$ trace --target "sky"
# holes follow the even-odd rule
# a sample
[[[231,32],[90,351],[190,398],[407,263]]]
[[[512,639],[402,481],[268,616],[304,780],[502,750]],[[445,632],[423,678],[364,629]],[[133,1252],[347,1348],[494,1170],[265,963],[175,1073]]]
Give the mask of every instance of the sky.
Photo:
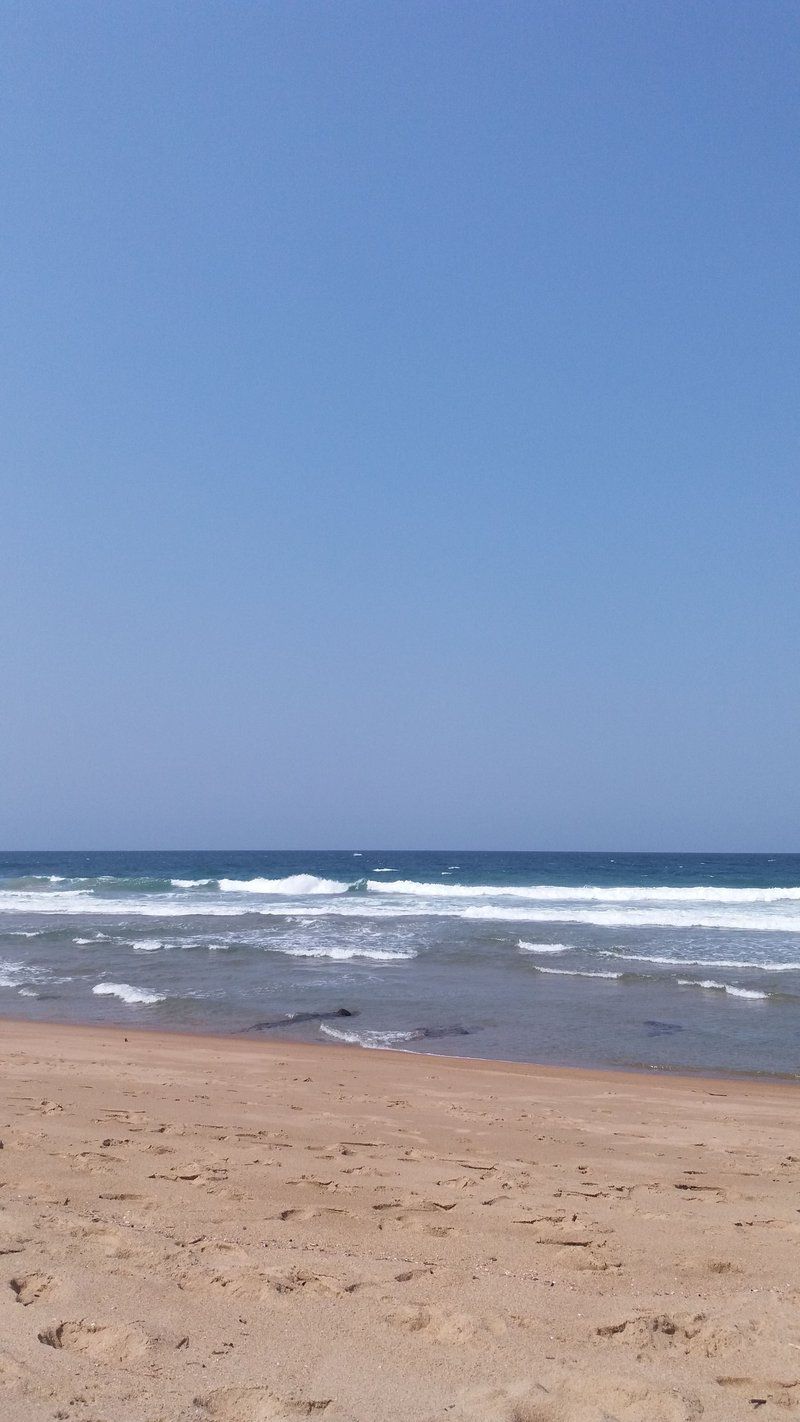
[[[0,140],[3,191],[0,348],[0,845],[5,848],[426,848],[800,850],[800,506],[798,392],[800,12],[793,0],[643,5],[637,0],[313,0],[5,0],[0,17]]]

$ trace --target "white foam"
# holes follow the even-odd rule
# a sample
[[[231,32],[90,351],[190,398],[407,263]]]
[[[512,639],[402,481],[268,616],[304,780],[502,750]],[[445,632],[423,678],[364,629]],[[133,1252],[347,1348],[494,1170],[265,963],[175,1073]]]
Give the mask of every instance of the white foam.
[[[206,887],[217,882],[213,878],[197,879],[180,879],[174,878],[169,881],[173,887],[184,889],[196,887]]]
[[[549,968],[541,965],[537,965],[535,970],[540,973],[555,975],[589,978],[596,978],[610,980],[618,980],[624,975],[620,972],[589,971],[587,970]]]
[[[392,867],[386,867],[384,868],[374,868],[372,872],[375,873],[382,873],[380,874],[396,872]]]
[[[662,955],[651,955],[628,953],[618,950],[598,950],[601,956],[608,956],[627,961],[633,961],[663,965],[708,967],[776,972],[800,971],[800,961],[781,962],[714,958],[691,958]]]
[[[364,959],[385,962],[414,959],[417,955],[416,950],[408,949],[393,950],[319,945],[281,947],[277,945],[266,945],[288,956],[307,958],[324,958],[340,961],[350,961],[356,959]]]
[[[280,879],[254,878],[249,880],[219,879],[219,887],[221,891],[284,895],[335,894],[347,892],[349,884],[321,878],[310,874],[297,874]]]
[[[21,996],[31,998],[38,998],[39,994],[35,989],[26,987],[20,987],[17,993]]]
[[[129,1005],[152,1005],[165,1000],[164,996],[124,983],[101,982],[95,985],[92,990],[95,995],[102,996],[116,996]]]
[[[0,987],[15,986],[15,979],[18,974],[26,970],[25,965],[21,962],[0,959]]]
[[[457,916],[467,919],[481,921],[577,923],[616,928],[633,926],[719,929],[764,932],[800,933],[800,912],[791,915],[783,913],[744,913],[727,910],[680,909],[598,908],[590,909],[549,907],[537,912],[530,909],[479,905],[461,910]]]
[[[678,985],[693,987],[710,990],[718,990],[733,996],[749,999],[765,999],[770,995],[763,991],[742,988],[712,980],[678,979]]]
[[[368,882],[370,891],[429,897],[512,898],[533,902],[649,904],[654,903],[700,903],[742,905],[781,903],[800,903],[800,887],[732,888],[709,885],[687,886],[615,886],[593,885],[571,886],[544,884],[524,886],[518,885],[455,884],[450,886],[409,880]]]
[[[322,1034],[340,1041],[370,1049],[389,1049],[396,1048],[402,1043],[413,1040],[419,1035],[413,1031],[386,1031],[382,1032],[365,1030],[360,1032],[346,1031],[321,1023],[319,1029]]]
[[[753,891],[751,908],[710,901],[640,905],[634,898],[652,892],[645,890],[602,890],[618,897],[612,902],[601,903],[599,890],[571,890],[544,885],[537,889],[511,889],[518,902],[488,902],[485,895],[507,892],[487,886],[418,885],[413,881],[401,881],[408,893],[398,893],[398,883],[371,879],[372,893],[348,893],[349,885],[306,874],[282,879],[222,880],[219,891],[193,895],[182,890],[107,898],[76,888],[0,892],[0,912],[131,917],[235,916],[239,915],[290,916],[297,911],[299,898],[303,898],[302,913],[308,916],[336,915],[350,918],[455,917],[476,920],[534,924],[579,923],[608,927],[668,927],[800,934],[800,904],[756,902],[755,893],[797,894],[795,890]],[[518,895],[557,893],[563,897],[560,903],[551,898],[521,903]],[[595,902],[568,898],[577,893],[595,895]],[[477,902],[464,903],[466,895],[477,894]]]
[[[169,948],[168,944],[159,939],[151,938],[134,941],[131,945],[134,951],[141,953],[158,951],[163,948]]]
[[[529,942],[521,939],[517,941],[519,950],[528,953],[547,955],[548,954],[560,954],[569,951],[571,945],[562,944],[560,943],[550,944]]]

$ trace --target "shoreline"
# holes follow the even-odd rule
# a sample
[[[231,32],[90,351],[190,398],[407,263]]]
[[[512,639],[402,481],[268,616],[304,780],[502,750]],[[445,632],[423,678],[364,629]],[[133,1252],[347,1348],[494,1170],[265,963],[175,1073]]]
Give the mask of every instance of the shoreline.
[[[513,1073],[560,1076],[567,1073],[588,1080],[599,1078],[615,1081],[629,1076],[633,1081],[658,1079],[696,1084],[724,1081],[733,1083],[800,1088],[800,1073],[756,1072],[725,1068],[701,1072],[688,1067],[654,1064],[589,1066],[448,1054],[394,1047],[363,1047],[348,1043],[322,1042],[300,1037],[279,1036],[279,1029],[272,1029],[269,1036],[254,1034],[250,1028],[219,1032],[149,1026],[144,1023],[129,1026],[117,1022],[105,1024],[42,1018],[0,1015],[0,1033],[8,1027],[29,1029],[33,1032],[59,1031],[128,1037],[163,1038],[165,1042],[192,1042],[200,1046],[207,1044],[231,1044],[284,1053],[298,1048],[326,1054],[393,1058],[438,1062],[454,1068],[496,1069]]]

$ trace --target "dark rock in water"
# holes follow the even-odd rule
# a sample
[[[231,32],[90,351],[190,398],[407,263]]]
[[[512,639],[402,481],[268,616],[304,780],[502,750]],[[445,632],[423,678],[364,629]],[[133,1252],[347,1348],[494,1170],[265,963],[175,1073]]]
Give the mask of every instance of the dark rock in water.
[[[684,1030],[682,1024],[649,1019],[644,1021],[644,1025],[647,1029],[647,1034],[651,1037],[665,1035],[670,1035]]]
[[[262,1022],[258,1022],[240,1030],[242,1031],[267,1030],[283,1027],[288,1027],[307,1022],[353,1017],[358,1015],[358,1011],[342,1007],[332,1011],[300,1012],[286,1015],[282,1017]]]

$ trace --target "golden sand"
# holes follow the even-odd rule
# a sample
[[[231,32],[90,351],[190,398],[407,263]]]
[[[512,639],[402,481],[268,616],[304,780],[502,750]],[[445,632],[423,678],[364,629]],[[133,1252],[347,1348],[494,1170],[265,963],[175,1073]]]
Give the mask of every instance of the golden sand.
[[[669,1422],[788,1418],[800,1409],[800,1092],[796,1085],[575,1071],[259,1041],[3,1022],[0,1182],[0,1419],[16,1422],[287,1422],[306,1417],[332,1422]]]

